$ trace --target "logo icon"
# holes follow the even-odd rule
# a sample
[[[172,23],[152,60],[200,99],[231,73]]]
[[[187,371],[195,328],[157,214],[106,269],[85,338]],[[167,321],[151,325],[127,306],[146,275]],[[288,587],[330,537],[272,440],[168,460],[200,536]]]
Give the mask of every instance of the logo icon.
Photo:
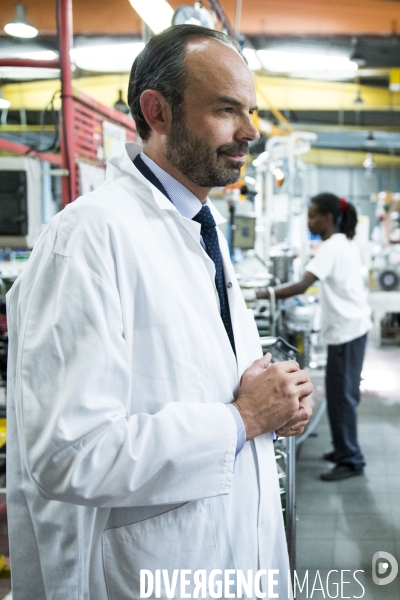
[[[398,573],[398,565],[397,561],[394,556],[389,553],[382,551],[378,551],[380,552],[375,553],[372,560],[372,577],[375,584],[380,585],[386,585],[392,582],[396,577]]]

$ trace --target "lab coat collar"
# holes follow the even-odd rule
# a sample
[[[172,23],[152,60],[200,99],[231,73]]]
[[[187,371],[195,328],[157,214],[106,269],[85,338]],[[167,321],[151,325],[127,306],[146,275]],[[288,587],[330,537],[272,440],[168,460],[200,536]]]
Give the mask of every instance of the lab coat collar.
[[[141,145],[133,143],[125,143],[125,150],[118,154],[111,157],[107,165],[106,176],[106,180],[114,180],[127,174],[141,181],[151,191],[155,201],[160,209],[176,211],[175,207],[166,196],[144,177],[132,162],[137,155],[143,150]]]
[[[128,174],[138,179],[146,185],[151,191],[155,201],[160,209],[164,209],[178,212],[172,202],[150,182],[144,177],[132,162],[137,155],[143,151],[142,145],[129,142],[125,144],[125,150],[109,159],[107,166],[106,175],[106,180],[114,180],[121,176]],[[209,207],[217,226],[227,221],[216,208],[208,197],[205,204]]]

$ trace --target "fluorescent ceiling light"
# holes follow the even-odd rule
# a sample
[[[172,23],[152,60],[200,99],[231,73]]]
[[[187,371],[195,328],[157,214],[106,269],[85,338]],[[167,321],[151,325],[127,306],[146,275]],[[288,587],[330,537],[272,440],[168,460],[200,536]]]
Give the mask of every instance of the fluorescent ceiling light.
[[[134,43],[117,44],[113,44],[98,46],[82,46],[71,50],[71,59],[74,64],[81,69],[86,70],[100,72],[130,72],[134,60],[144,47],[144,42],[132,42]]]
[[[321,71],[339,71],[343,72],[350,71],[356,71],[358,67],[356,63],[351,61],[345,56],[340,56],[283,51],[267,50],[258,50],[257,54],[265,69],[274,72],[305,72],[310,71],[314,72]]]
[[[256,71],[262,69],[263,65],[261,63],[260,59],[259,59],[255,50],[251,48],[246,48],[246,46],[243,50],[243,54],[247,61],[249,69],[252,71]]]
[[[38,30],[32,26],[28,24],[22,23],[9,23],[5,25],[4,29],[6,33],[12,36],[22,38],[35,38],[38,34]]]
[[[0,67],[0,79],[15,80],[30,80],[51,79],[55,79],[60,77],[60,70],[58,69],[37,68],[33,67]]]
[[[51,50],[42,50],[44,51],[36,50],[31,50],[33,51],[13,52],[12,57],[36,60],[53,60],[58,58],[58,54]]]
[[[156,35],[171,25],[174,12],[171,6],[164,0],[129,0],[131,5],[141,18]]]
[[[354,81],[354,71],[344,70],[346,71],[336,71],[292,71],[288,73],[288,76],[292,77],[310,79],[310,80],[331,81],[341,81],[345,80]]]
[[[22,4],[18,3],[15,7],[15,19],[9,23],[5,25],[4,29],[6,33],[12,36],[23,38],[32,38],[38,36],[38,30],[29,23],[26,18],[26,7]]]

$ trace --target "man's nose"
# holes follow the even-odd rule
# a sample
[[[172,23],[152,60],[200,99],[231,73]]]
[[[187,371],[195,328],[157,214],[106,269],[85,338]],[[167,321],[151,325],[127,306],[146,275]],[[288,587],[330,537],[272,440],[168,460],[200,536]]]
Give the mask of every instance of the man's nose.
[[[260,138],[260,134],[252,119],[251,115],[248,115],[237,132],[237,139],[248,142],[257,140]]]

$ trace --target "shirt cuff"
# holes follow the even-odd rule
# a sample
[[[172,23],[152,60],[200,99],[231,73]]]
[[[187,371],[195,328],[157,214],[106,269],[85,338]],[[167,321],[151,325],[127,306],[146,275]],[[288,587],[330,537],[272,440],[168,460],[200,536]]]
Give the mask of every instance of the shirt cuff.
[[[237,441],[235,457],[237,457],[244,445],[246,440],[246,432],[244,423],[239,411],[233,404],[226,404],[227,407],[231,412],[235,420],[236,425],[237,429]]]

